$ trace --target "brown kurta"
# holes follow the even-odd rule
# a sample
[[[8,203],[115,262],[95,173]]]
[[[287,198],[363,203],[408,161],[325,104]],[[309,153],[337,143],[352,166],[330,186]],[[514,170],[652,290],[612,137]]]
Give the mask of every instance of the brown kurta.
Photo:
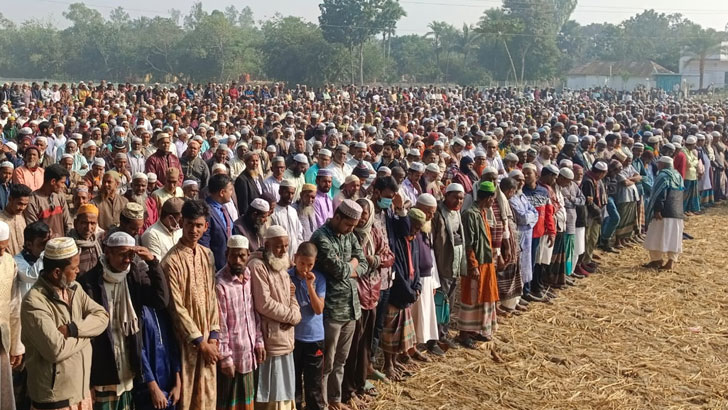
[[[0,214],[0,220],[8,224],[10,231],[10,238],[8,250],[8,253],[12,256],[16,255],[22,251],[23,246],[24,230],[26,226],[26,221],[22,214],[15,215],[11,215],[4,209]]]
[[[91,201],[99,208],[98,225],[103,230],[108,231],[111,226],[118,226],[120,219],[119,219],[121,212],[129,201],[121,195],[115,194],[113,198],[108,196],[105,200],[99,194]]]
[[[29,203],[24,213],[27,225],[37,221],[44,221],[50,227],[51,238],[67,236],[65,235],[72,229],[73,225],[69,210],[68,205],[63,194],[56,194],[54,193],[49,196],[44,195],[38,191],[34,191],[30,197]]]
[[[218,333],[220,329],[214,275],[214,260],[210,250],[198,244],[192,249],[178,242],[167,254],[162,261],[162,267],[169,284],[171,298],[169,308],[172,314],[180,347],[182,362],[181,370],[182,388],[179,408],[186,409],[214,410],[216,403],[216,365],[207,366],[193,341],[208,340],[212,331]]]

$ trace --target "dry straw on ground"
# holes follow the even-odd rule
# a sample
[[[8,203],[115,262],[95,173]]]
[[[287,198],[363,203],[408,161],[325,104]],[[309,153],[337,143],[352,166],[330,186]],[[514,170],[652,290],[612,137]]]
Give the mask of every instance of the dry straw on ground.
[[[637,247],[604,258],[602,272],[580,281],[578,287],[563,291],[552,305],[539,304],[522,316],[502,320],[494,343],[473,351],[462,349],[448,352],[447,358],[420,365],[414,376],[402,383],[377,384],[381,397],[368,407],[377,410],[402,409],[645,409],[728,408],[728,268],[725,257],[728,240],[728,208],[722,206],[687,221],[685,230],[696,238],[684,242],[684,252],[674,272],[659,272],[639,267],[647,261],[645,249]],[[489,351],[492,346],[504,361],[496,364]]]

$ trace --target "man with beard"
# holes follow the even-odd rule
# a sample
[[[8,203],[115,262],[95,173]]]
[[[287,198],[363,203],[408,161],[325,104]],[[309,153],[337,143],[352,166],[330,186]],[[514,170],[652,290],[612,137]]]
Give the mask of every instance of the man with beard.
[[[51,228],[51,237],[58,237],[65,236],[66,232],[71,230],[72,222],[67,202],[63,193],[65,189],[65,184],[69,174],[68,170],[58,164],[53,164],[47,168],[44,174],[44,181],[42,186],[31,195],[28,206],[25,210],[24,215],[27,223],[29,224],[39,220],[45,222]]]
[[[210,210],[205,202],[198,200],[185,202],[182,208],[182,236],[178,242],[167,254],[161,262],[169,285],[170,295],[169,309],[172,315],[181,352],[182,362],[181,368],[182,384],[179,408],[190,409],[211,410],[215,408],[216,396],[216,364],[220,357],[218,349],[219,318],[214,279],[214,265],[212,252],[198,243],[207,229]]]
[[[295,295],[297,287],[292,283],[287,270],[291,264],[288,254],[289,240],[285,229],[279,226],[271,226],[265,233],[264,252],[254,252],[248,265],[252,281],[252,294],[256,312],[260,315],[265,349],[265,360],[260,364],[257,389],[255,400],[263,408],[272,408],[283,410],[295,409],[295,369],[293,353],[295,341],[294,328],[301,320],[301,312]]]
[[[186,178],[190,180],[194,180],[198,182],[200,189],[202,189],[207,185],[210,175],[210,169],[204,161],[199,157],[200,143],[195,140],[191,140],[188,144],[187,148],[180,160],[182,171]]]
[[[26,348],[25,359],[28,392],[35,408],[59,407],[58,403],[63,403],[70,409],[91,409],[93,403],[89,392],[92,348],[91,339],[105,332],[109,323],[109,316],[105,309],[86,294],[75,280],[79,270],[79,252],[72,238],[62,237],[49,240],[45,248],[43,259],[44,268],[39,279],[23,300],[21,308],[21,339]],[[51,384],[51,374],[54,380]]]
[[[305,178],[305,172],[308,166],[308,159],[305,154],[301,153],[293,156],[294,163],[285,171],[283,178],[293,182],[295,190],[293,201],[298,201],[304,184],[306,183]]]
[[[159,215],[155,199],[148,195],[148,176],[142,172],[132,175],[131,189],[127,190],[124,196],[129,202],[134,202],[142,205],[145,209],[145,213],[144,230],[157,222]]]
[[[157,204],[157,209],[160,210],[164,203],[169,199],[175,197],[182,198],[184,194],[180,185],[176,182],[181,178],[179,169],[174,168],[168,168],[166,172],[165,181],[164,186],[154,191],[151,196],[153,197]]]
[[[332,200],[329,194],[332,186],[333,173],[328,169],[319,169],[316,179],[317,191],[313,206],[314,206],[316,225],[316,229],[323,225],[326,221],[334,215],[333,204]]]
[[[216,291],[220,314],[220,363],[217,387],[217,409],[239,409],[252,410],[255,392],[254,371],[265,358],[265,350],[260,318],[255,313],[252,296],[251,275],[250,270],[245,267],[250,253],[248,240],[240,235],[233,235],[228,240],[226,253],[226,266],[216,274]]]
[[[117,193],[117,187],[120,180],[119,174],[114,171],[108,171],[103,175],[102,184],[97,196],[91,201],[99,208],[99,228],[107,230],[112,226],[118,226],[121,212],[129,201],[125,198]]]
[[[187,180],[183,182],[182,192],[183,190],[183,199],[198,199],[200,190],[199,187],[198,182],[194,180]]]
[[[74,222],[74,228],[69,232],[69,236],[74,239],[79,250],[80,259],[79,264],[80,274],[83,275],[95,266],[102,254],[101,244],[104,236],[104,231],[98,227],[98,220],[99,212],[97,207],[92,204],[85,204],[80,207]]]
[[[181,219],[181,211],[184,200],[180,198],[170,198],[162,207],[161,214],[159,220],[145,231],[141,238],[141,245],[149,249],[156,258],[160,260],[177,243],[180,238],[182,233],[180,229],[179,223]]]
[[[253,200],[259,198],[262,194],[263,181],[259,174],[260,170],[260,157],[257,153],[249,152],[244,157],[246,168],[244,172],[239,175],[234,184],[237,197],[238,211],[241,215],[246,213]]]
[[[110,321],[108,330],[92,340],[91,386],[94,391],[95,408],[129,409],[133,407],[132,391],[134,378],[140,370],[138,353],[139,333],[141,329],[137,312],[141,312],[143,305],[157,310],[166,308],[169,302],[168,288],[158,260],[148,249],[136,246],[135,238],[124,232],[117,231],[106,238],[104,253],[95,267],[78,280],[84,291],[97,303],[103,306],[109,313]],[[143,260],[146,266],[142,268],[133,261],[137,257]],[[179,389],[169,398],[174,403],[179,393]],[[109,363],[115,363],[113,367],[109,368]]]
[[[285,166],[285,160],[281,155],[272,159],[271,164],[271,175],[263,181],[263,192],[272,196],[278,201],[278,192],[281,182],[284,178]]]
[[[333,204],[333,209],[336,210],[341,202],[346,199],[356,201],[359,197],[361,183],[359,177],[352,175],[348,175],[341,186],[340,192],[334,197]]]
[[[277,225],[281,226],[287,231],[289,239],[289,255],[292,261],[299,245],[303,242],[303,231],[302,226],[295,209],[291,205],[292,199],[295,191],[295,187],[292,181],[285,179],[281,183],[279,189],[279,198],[271,215],[271,225]]]
[[[208,186],[209,194],[205,199],[205,203],[209,206],[211,211],[208,220],[208,227],[200,240],[200,244],[212,250],[215,257],[215,265],[217,270],[222,269],[224,265],[226,244],[233,231],[233,220],[225,204],[229,202],[233,194],[233,184],[231,178],[226,174],[216,174],[211,177]]]
[[[13,172],[15,167],[12,162],[7,161],[3,161],[0,165],[0,211],[2,211],[6,205],[8,201],[9,197],[10,184],[12,177]]]
[[[267,218],[270,211],[270,203],[261,198],[256,198],[250,205],[246,213],[237,219],[233,225],[233,233],[245,236],[249,241],[250,245],[250,249],[258,250],[263,247]]]
[[[315,184],[304,184],[302,187],[300,197],[295,206],[298,216],[302,226],[302,236],[304,241],[308,241],[313,233],[317,229],[316,224],[315,211],[313,205],[316,196],[317,188]]]
[[[346,408],[341,403],[341,390],[344,372],[344,367],[350,348],[357,321],[361,315],[360,303],[357,290],[357,276],[367,273],[368,263],[365,258],[360,244],[353,232],[359,221],[363,210],[355,201],[344,200],[331,218],[312,235],[311,241],[318,249],[315,269],[325,275],[327,282],[324,313],[325,344],[323,377],[322,381],[323,397],[331,408],[340,409]]]
[[[45,169],[41,167],[39,163],[40,153],[40,149],[36,146],[30,145],[25,151],[23,156],[24,164],[14,169],[12,180],[14,184],[24,184],[34,191],[40,188],[43,183]]]
[[[153,172],[159,177],[155,187],[159,188],[162,187],[166,181],[167,171],[168,168],[175,168],[179,170],[177,185],[180,187],[184,176],[178,157],[170,152],[171,139],[168,133],[160,133],[157,137],[156,143],[157,151],[146,160],[145,167],[145,173]]]

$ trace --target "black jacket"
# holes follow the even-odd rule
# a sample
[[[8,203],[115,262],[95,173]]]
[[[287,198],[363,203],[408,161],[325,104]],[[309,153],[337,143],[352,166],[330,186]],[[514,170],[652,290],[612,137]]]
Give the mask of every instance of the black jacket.
[[[246,172],[242,172],[235,181],[234,186],[237,197],[237,203],[239,215],[244,215],[247,211],[251,202],[255,199],[259,198],[262,194],[255,182],[255,180],[249,176]],[[262,188],[263,181],[259,177],[258,181]]]
[[[142,306],[146,305],[155,309],[165,309],[169,302],[169,293],[168,286],[159,262],[155,259],[147,264],[148,272],[142,272],[133,261],[127,279],[131,299],[141,327]],[[105,332],[92,339],[93,348],[90,381],[91,386],[102,386],[119,384],[118,372],[113,365],[114,363],[113,345],[110,318],[110,323]],[[108,302],[103,279],[103,268],[100,261],[94,268],[81,277],[78,281],[89,296],[108,311]],[[127,348],[130,353],[130,365],[135,375],[139,373],[141,361],[142,330],[135,334],[127,337],[126,342]]]

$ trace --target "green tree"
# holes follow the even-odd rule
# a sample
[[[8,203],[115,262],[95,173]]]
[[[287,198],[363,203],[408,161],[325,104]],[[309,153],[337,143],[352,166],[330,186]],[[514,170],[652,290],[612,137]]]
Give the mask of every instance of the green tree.
[[[690,57],[685,63],[698,59],[699,65],[699,89],[703,89],[704,81],[705,63],[706,57],[712,53],[718,53],[726,49],[721,45],[726,39],[726,33],[717,31],[711,28],[704,29],[698,25],[694,24],[690,28],[690,36],[685,39],[684,46],[684,50]]]

